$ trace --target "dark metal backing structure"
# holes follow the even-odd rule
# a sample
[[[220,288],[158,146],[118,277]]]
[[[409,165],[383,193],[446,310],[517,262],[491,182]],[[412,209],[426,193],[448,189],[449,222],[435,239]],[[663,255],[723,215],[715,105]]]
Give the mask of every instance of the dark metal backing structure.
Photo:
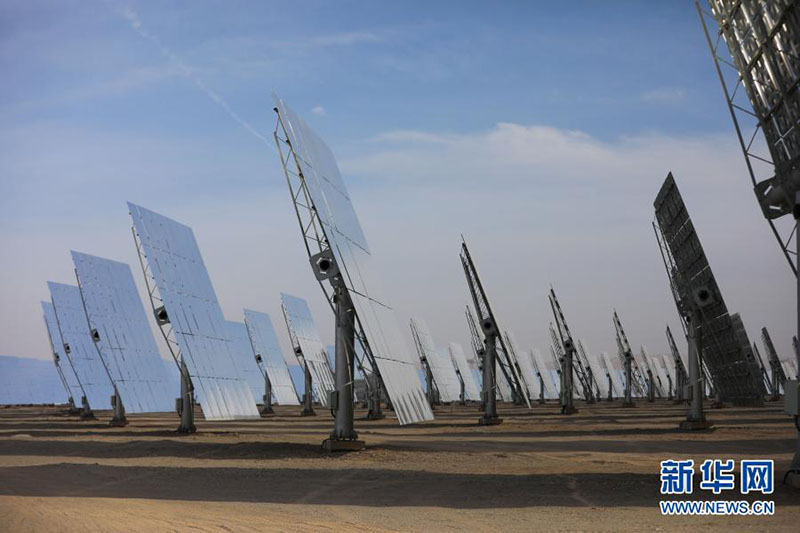
[[[756,366],[754,370],[760,375],[761,366],[755,355],[740,314],[738,313],[732,313],[730,316],[736,337],[747,360],[753,362]],[[767,392],[762,380],[757,380],[762,396],[766,394]]]
[[[759,384],[760,370],[751,351],[743,351],[721,293],[672,174],[668,173],[654,203],[656,219],[654,226],[679,314],[684,322],[684,329],[689,330],[685,322],[695,308],[698,312],[703,341],[702,356],[714,381],[715,388],[720,400],[738,405],[756,405],[762,402],[762,388]]]
[[[768,360],[771,370],[771,379],[773,394],[777,396],[784,387],[787,377],[780,359],[775,348],[770,335],[766,327],[762,327],[762,342],[767,354]]]

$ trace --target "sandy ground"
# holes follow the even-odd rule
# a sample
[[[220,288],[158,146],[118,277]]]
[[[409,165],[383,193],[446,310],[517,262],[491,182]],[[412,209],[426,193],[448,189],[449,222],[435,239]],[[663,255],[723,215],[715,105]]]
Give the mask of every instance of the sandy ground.
[[[476,406],[438,408],[434,422],[400,428],[392,417],[380,421],[357,420],[357,428],[369,447],[364,452],[326,455],[319,446],[333,425],[329,414],[318,408],[318,417],[299,418],[299,408],[276,408],[276,416],[256,421],[215,423],[198,419],[198,434],[177,436],[175,414],[131,415],[127,428],[108,428],[109,413],[100,412],[96,421],[84,421],[65,415],[62,408],[0,408],[0,531],[228,530],[237,531],[383,530],[692,531],[699,529],[800,531],[800,491],[779,483],[794,451],[796,434],[778,403],[761,408],[728,407],[708,413],[717,426],[711,431],[688,433],[676,429],[684,408],[662,401],[623,410],[618,402],[582,405],[577,415],[563,417],[554,403],[529,410],[501,404],[502,426],[480,428]],[[659,461],[670,458],[693,458],[697,464],[707,458],[773,458],[776,462],[775,516],[769,517],[662,517],[659,510]],[[696,492],[695,499],[711,499],[710,493]],[[725,499],[748,499],[735,491]]]

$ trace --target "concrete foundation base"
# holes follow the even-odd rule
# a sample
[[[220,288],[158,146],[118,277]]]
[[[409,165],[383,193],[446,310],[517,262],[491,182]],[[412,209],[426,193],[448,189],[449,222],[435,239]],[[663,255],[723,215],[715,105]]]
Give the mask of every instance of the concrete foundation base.
[[[381,420],[386,418],[386,417],[382,412],[376,413],[370,411],[366,416],[367,420]]]
[[[86,410],[82,410],[80,416],[82,420],[96,420],[96,418],[94,414],[91,410],[87,411]]]
[[[260,416],[264,417],[275,414],[274,411],[271,406],[262,406],[259,410]]]
[[[636,407],[636,403],[634,402],[623,402],[621,405],[621,407],[626,408],[634,408]]]
[[[572,406],[565,406],[567,407],[562,407],[562,414],[567,415],[575,414],[578,413],[578,409],[576,407]]]
[[[316,412],[312,409],[304,409],[300,414],[301,417],[312,416],[316,416]]]
[[[327,439],[323,441],[322,447],[327,452],[335,452],[358,451],[364,450],[366,447],[365,442],[361,440],[341,440]]]
[[[480,426],[481,425],[487,426],[494,425],[498,425],[502,423],[503,421],[504,420],[498,417],[492,417],[492,418],[484,416],[480,418],[478,422]]]

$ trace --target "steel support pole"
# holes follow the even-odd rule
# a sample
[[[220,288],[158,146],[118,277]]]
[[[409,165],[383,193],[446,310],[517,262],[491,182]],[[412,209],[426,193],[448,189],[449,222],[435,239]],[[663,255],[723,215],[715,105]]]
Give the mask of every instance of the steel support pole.
[[[539,398],[538,402],[541,404],[545,404],[546,403],[544,391],[544,381],[542,376],[540,372],[537,375],[539,383]]]
[[[185,362],[181,359],[180,369],[181,371],[181,390],[180,415],[180,424],[177,431],[180,433],[192,433],[196,432],[196,427],[194,423],[194,403],[193,386]]]
[[[358,435],[354,428],[354,407],[353,390],[355,351],[355,335],[354,312],[353,306],[346,288],[340,278],[334,281],[334,298],[336,327],[335,334],[336,350],[334,376],[336,389],[331,401],[335,416],[334,428],[329,438],[323,442],[323,448],[328,451],[352,451],[364,449],[365,445],[364,441],[358,440]]]
[[[84,395],[82,395],[81,400],[82,407],[81,408],[81,419],[88,420],[92,420],[96,418],[89,404],[87,397]]]
[[[265,392],[263,398],[264,403],[260,413],[263,416],[274,414],[274,411],[272,407],[272,396],[271,383],[268,376],[267,372],[265,370]]]
[[[652,403],[655,399],[655,387],[653,375],[651,370],[647,368],[647,374],[648,396],[647,400]]]
[[[773,391],[774,391],[770,399],[772,401],[779,401],[781,397],[780,387],[779,371],[777,365],[781,363],[778,361],[770,360],[771,372],[771,383]]]
[[[434,391],[433,382],[433,378],[430,366],[426,361],[425,365],[426,377],[426,390],[428,402],[432,409],[436,402]]]
[[[69,408],[68,413],[71,415],[78,415],[81,413],[81,409],[76,406],[73,396],[69,396],[68,401]]]
[[[795,199],[795,205],[793,210],[793,214],[796,224],[795,228],[796,258],[797,266],[796,270],[797,312],[797,337],[800,338],[800,191],[797,191]],[[797,437],[795,453],[793,457],[790,469],[786,476],[792,473],[796,476],[800,474],[800,417],[796,416],[794,418],[795,426],[798,432]],[[800,372],[800,350],[796,350],[795,354],[797,363],[798,372]]]
[[[624,353],[625,373],[625,398],[622,407],[634,407],[635,405],[632,398],[632,354],[628,351]]]
[[[460,405],[466,405],[466,401],[465,386],[463,378],[460,374],[458,374],[460,387],[459,402]]]
[[[578,411],[574,406],[573,391],[573,371],[573,350],[571,347],[565,350],[565,356],[564,369],[562,373],[564,384],[564,393],[562,401],[562,414],[572,414]]]
[[[479,420],[479,424],[484,425],[496,425],[502,423],[502,419],[498,418],[496,406],[496,348],[497,334],[486,334],[484,342],[483,377],[483,389],[482,394],[484,406],[484,414]]]
[[[670,376],[667,371],[668,387],[668,395],[667,400],[672,400],[674,396],[673,395],[673,384],[671,376]]]
[[[308,362],[304,356],[304,385],[305,389],[303,399],[303,409],[300,416],[315,416],[316,414],[313,408],[312,377]]]
[[[675,391],[675,395],[674,404],[683,403],[684,399],[684,394],[685,388],[687,384],[685,381],[684,376],[681,371],[679,374],[677,364],[676,367],[676,374]]]
[[[689,410],[686,419],[680,423],[680,429],[706,429],[712,425],[705,417],[703,406],[704,385],[701,370],[702,346],[702,335],[699,325],[699,312],[695,309],[688,319],[687,330],[689,369]]]
[[[379,375],[373,374],[374,385],[369,393],[369,409],[367,417],[370,420],[378,420],[386,418],[382,411],[381,400],[382,402],[382,381]]]
[[[477,356],[481,366],[480,369],[481,370],[482,382],[481,401],[478,410],[480,412],[484,412],[486,408],[486,391],[488,390],[485,385],[486,385],[483,367],[485,364],[485,349],[481,348],[483,349],[478,350]]]
[[[608,386],[608,390],[607,401],[613,401],[613,384],[612,379],[610,373],[607,373]]]
[[[116,385],[114,387],[114,396],[112,397],[113,409],[113,416],[109,423],[109,426],[114,427],[123,427],[129,424],[126,416],[124,406]]]

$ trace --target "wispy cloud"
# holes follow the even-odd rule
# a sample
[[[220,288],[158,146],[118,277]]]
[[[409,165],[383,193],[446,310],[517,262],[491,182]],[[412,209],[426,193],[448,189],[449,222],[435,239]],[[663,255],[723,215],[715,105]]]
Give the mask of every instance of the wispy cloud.
[[[311,109],[311,112],[315,115],[320,116],[324,116],[327,114],[325,108],[322,106],[318,105]]]
[[[251,134],[264,143],[269,143],[268,138],[260,133],[248,122],[232,109],[226,100],[215,91],[206,85],[183,60],[174,53],[156,36],[145,29],[139,16],[132,8],[126,6],[121,9],[120,13],[128,22],[131,28],[143,38],[155,44],[162,55],[179,68],[185,76],[189,79],[215,103],[221,107],[229,116]]]
[[[376,43],[382,41],[382,37],[375,32],[363,31],[355,31],[351,32],[347,32],[324,35],[310,38],[305,42],[317,47],[327,47],[350,46],[367,43]]]
[[[167,80],[184,75],[184,71],[175,65],[162,65],[158,66],[147,66],[131,69],[116,76],[87,87],[83,91],[84,95],[89,96],[95,96],[124,94],[130,91],[158,84]]]
[[[661,104],[678,104],[684,102],[688,95],[688,93],[686,89],[679,87],[662,87],[647,91],[641,94],[641,99],[646,102]]]

